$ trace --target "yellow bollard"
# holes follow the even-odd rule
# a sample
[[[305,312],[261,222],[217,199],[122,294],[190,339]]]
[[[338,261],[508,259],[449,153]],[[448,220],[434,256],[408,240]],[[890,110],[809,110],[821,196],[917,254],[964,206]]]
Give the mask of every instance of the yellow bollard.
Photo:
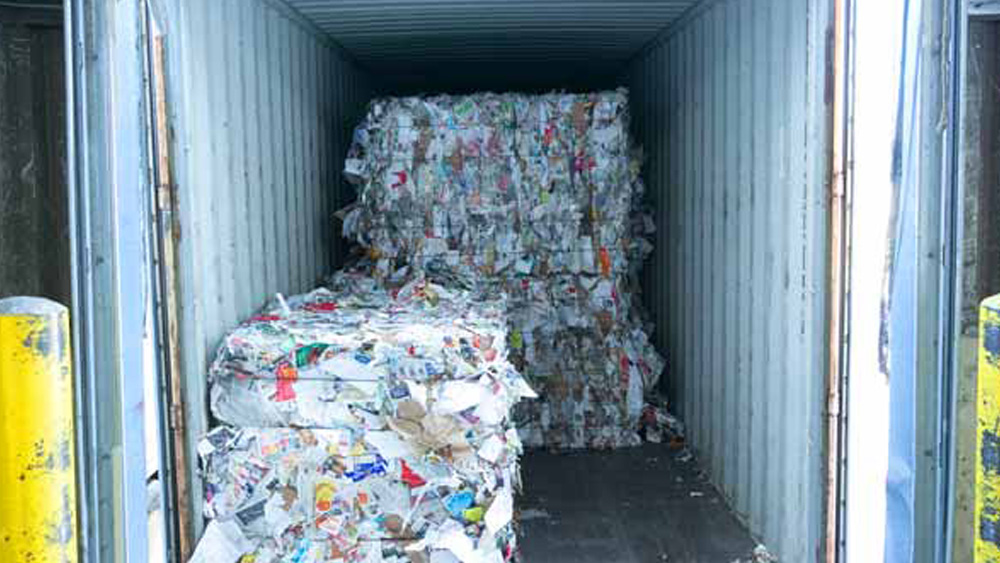
[[[975,563],[1000,563],[1000,295],[985,299],[980,307],[979,343],[979,359],[977,381],[977,416],[978,420],[976,462]]]
[[[0,562],[73,563],[78,562],[77,541],[73,395],[68,316],[66,307],[42,298],[15,297],[0,300]]]

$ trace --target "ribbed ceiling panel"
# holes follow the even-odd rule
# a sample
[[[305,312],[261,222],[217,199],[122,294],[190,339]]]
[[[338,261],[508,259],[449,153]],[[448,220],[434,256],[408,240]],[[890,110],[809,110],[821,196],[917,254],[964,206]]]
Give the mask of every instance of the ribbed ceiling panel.
[[[423,80],[430,89],[505,88],[507,82],[522,82],[511,87],[547,87],[563,84],[568,88],[587,83],[611,83],[621,72],[626,61],[700,0],[286,0],[290,5],[350,52],[358,63],[384,81],[416,85]],[[521,68],[519,78],[510,72]]]

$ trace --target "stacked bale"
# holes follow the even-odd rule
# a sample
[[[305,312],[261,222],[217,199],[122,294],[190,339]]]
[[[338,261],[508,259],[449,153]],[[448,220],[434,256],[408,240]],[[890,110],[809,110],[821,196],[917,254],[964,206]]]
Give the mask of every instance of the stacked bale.
[[[277,303],[228,334],[210,371],[212,413],[221,423],[200,444],[205,481],[205,516],[235,528],[259,562],[281,561],[406,562],[451,561],[499,563],[510,559],[517,545],[512,522],[513,494],[519,483],[518,457],[522,447],[509,415],[512,405],[533,393],[507,359],[505,302],[434,284],[419,276],[396,288],[376,287],[357,273],[341,273],[325,288]]]
[[[345,172],[358,186],[358,203],[344,216],[344,235],[366,247],[374,277],[385,277],[405,265],[423,269],[448,269],[484,289],[508,294],[510,329],[508,346],[513,360],[540,393],[542,400],[525,405],[518,422],[526,444],[556,447],[612,447],[637,443],[636,425],[643,406],[644,391],[654,387],[664,363],[649,342],[638,313],[636,270],[651,247],[646,239],[652,223],[639,212],[643,190],[628,133],[627,93],[622,90],[589,94],[554,94],[537,96],[514,94],[389,98],[373,101],[364,122],[357,128]]]

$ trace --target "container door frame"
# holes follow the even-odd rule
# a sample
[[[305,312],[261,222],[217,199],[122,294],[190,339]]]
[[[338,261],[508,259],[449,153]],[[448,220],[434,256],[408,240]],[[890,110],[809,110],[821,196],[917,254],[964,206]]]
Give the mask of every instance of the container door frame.
[[[907,521],[912,547],[906,560],[918,563],[945,563],[951,560],[954,491],[956,386],[958,363],[960,267],[962,226],[961,215],[962,188],[959,179],[959,153],[961,64],[966,0],[907,0],[907,26],[914,26],[905,42],[914,60],[903,66],[896,146],[898,161],[896,168],[897,199],[908,196],[914,208],[895,218],[899,226],[911,220],[913,259],[890,263],[891,276],[906,281],[912,291],[912,303],[890,303],[889,317],[883,319],[886,336],[896,360],[890,355],[890,378],[910,377],[914,390],[913,403],[902,414],[913,419],[911,482],[907,486],[912,497]],[[896,339],[893,334],[903,334],[912,330],[912,339]]]
[[[93,2],[86,0],[66,0],[64,6],[67,72],[67,158],[71,252],[73,357],[74,361],[81,562],[149,562],[144,394],[146,383],[158,377],[155,359],[159,340],[155,320],[156,269],[151,237],[152,205],[149,121],[145,66],[143,1]]]
[[[964,243],[967,239],[965,206],[970,195],[976,198],[978,228],[983,223],[982,192],[967,193],[966,187],[970,181],[966,164],[967,158],[989,158],[980,147],[970,146],[966,124],[972,110],[969,106],[969,64],[982,63],[972,53],[971,37],[975,35],[970,29],[977,24],[1000,25],[1000,0],[961,0],[954,7],[955,19],[953,44],[955,67],[951,74],[953,82],[952,90],[949,154],[951,161],[950,185],[945,185],[945,197],[952,197],[955,205],[952,231],[955,259],[950,277],[954,280],[955,292],[950,313],[954,327],[946,336],[952,348],[952,356],[947,366],[950,370],[950,400],[947,406],[950,414],[949,441],[949,461],[955,469],[944,484],[948,502],[944,519],[947,554],[940,561],[964,561],[956,550],[961,547],[971,547],[973,557],[979,556],[977,544],[984,541],[978,534],[980,523],[975,521],[970,546],[955,545],[956,517],[956,502],[960,486],[975,486],[976,477],[974,473],[971,483],[963,482],[959,464],[959,432],[961,428],[957,423],[960,411],[961,383],[963,364],[963,311],[967,306],[965,289],[970,281],[974,286],[973,293],[984,289],[979,279],[965,280],[966,270],[965,266],[971,259],[977,262],[975,276],[984,265],[978,261],[984,241],[978,238],[976,248],[967,256],[970,250]],[[976,507],[984,500],[979,490],[974,490],[971,500]],[[977,409],[983,409],[983,402],[976,398],[977,391],[974,387],[963,392],[972,392]],[[980,190],[989,186],[983,184],[976,187]],[[983,236],[981,230],[971,236]],[[984,338],[980,331],[978,339]],[[972,446],[977,447],[974,439]]]

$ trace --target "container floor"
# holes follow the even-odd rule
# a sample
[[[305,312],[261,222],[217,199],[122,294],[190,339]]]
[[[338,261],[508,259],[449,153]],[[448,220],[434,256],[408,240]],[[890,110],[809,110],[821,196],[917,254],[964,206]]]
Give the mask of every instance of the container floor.
[[[685,459],[681,452],[662,445],[649,445],[606,452],[588,452],[557,454],[540,451],[526,452],[522,468],[524,490],[519,502],[523,522],[521,544],[524,563],[731,563],[735,561],[752,561],[751,551],[757,544],[702,473],[696,461]]]

